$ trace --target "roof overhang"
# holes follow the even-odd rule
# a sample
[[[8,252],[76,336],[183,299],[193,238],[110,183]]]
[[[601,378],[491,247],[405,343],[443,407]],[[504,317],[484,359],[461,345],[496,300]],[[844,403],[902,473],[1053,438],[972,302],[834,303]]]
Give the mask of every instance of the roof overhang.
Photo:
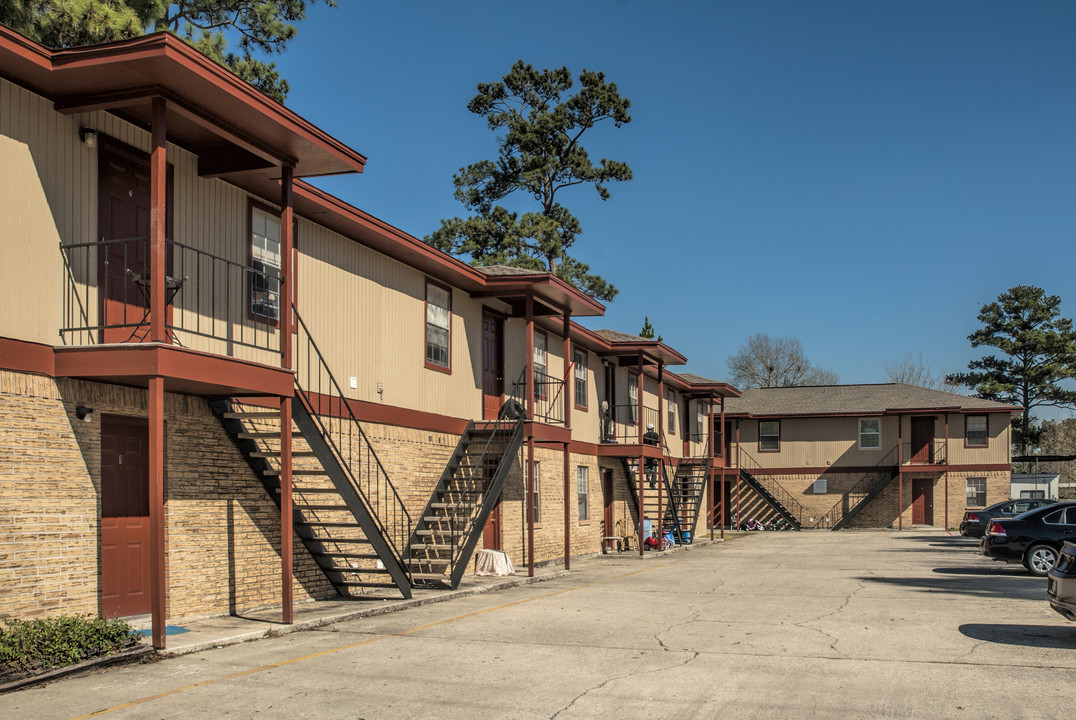
[[[146,129],[150,124],[154,99],[165,99],[167,139],[199,156],[199,172],[204,176],[219,177],[265,197],[279,197],[280,167],[292,166],[294,178],[361,172],[367,158],[267,96],[171,34],[160,32],[129,40],[72,49],[52,50],[0,25],[0,75],[53,101],[57,110],[69,114],[105,110]]]

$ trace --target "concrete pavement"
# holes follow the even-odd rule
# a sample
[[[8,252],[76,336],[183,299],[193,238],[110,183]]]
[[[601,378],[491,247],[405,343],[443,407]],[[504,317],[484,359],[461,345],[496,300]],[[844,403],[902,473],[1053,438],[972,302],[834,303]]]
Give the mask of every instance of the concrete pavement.
[[[172,717],[465,718],[709,718],[729,714],[739,718],[1056,718],[1071,715],[1076,697],[1076,627],[1051,611],[1044,599],[1045,581],[977,555],[973,543],[935,530],[756,533],[732,542],[649,559],[609,556],[574,562],[571,574],[544,582],[344,622],[316,629],[72,679],[0,697],[0,717],[71,718],[95,713],[114,718]]]

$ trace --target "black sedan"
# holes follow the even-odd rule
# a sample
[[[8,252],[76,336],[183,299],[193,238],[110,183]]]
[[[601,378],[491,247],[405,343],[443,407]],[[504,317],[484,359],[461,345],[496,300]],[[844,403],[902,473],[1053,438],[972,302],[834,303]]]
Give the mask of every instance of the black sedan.
[[[1055,504],[1057,500],[1035,499],[1020,499],[999,502],[979,510],[967,510],[960,524],[959,529],[961,535],[968,537],[982,537],[993,519],[1001,517],[1011,517],[1047,505]]]
[[[1058,560],[1048,574],[1048,580],[1047,597],[1052,608],[1071,621],[1076,621],[1076,545],[1069,543],[1065,543]]]
[[[992,520],[986,534],[981,542],[982,553],[994,559],[1014,563],[1022,563],[1035,576],[1045,576],[1054,564],[1065,542],[1070,541],[1076,542],[1076,502],[1066,502],[1039,508],[1011,518]]]

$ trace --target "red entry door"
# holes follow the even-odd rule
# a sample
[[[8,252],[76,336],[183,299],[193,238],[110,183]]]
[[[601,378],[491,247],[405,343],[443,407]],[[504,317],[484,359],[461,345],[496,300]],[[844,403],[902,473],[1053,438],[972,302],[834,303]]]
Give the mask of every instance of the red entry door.
[[[98,235],[102,244],[98,257],[98,265],[101,342],[125,342],[137,333],[141,335],[138,326],[146,317],[148,289],[144,278],[140,285],[136,279],[150,276],[148,248],[150,229],[150,168],[148,156],[134,149],[111,142],[104,142],[99,147],[99,182]],[[172,238],[172,174],[169,166],[166,199],[166,237]],[[172,274],[172,252],[170,246],[166,251],[166,273]]]
[[[614,490],[614,481],[613,470],[606,468],[602,468],[603,517],[605,526],[604,536],[612,536],[617,533],[615,531],[613,516]]]
[[[482,343],[483,365],[482,379],[483,399],[483,419],[488,420],[496,419],[501,406],[504,389],[503,372],[503,319],[484,311],[483,316],[483,339]]]
[[[919,525],[933,525],[933,478],[914,478],[912,490],[912,523]]]
[[[107,617],[122,617],[150,612],[150,528],[148,490],[148,423],[145,419],[101,416],[101,583],[102,613]]]
[[[911,422],[911,433],[910,464],[933,464],[933,445],[935,425],[935,417],[912,417]]]

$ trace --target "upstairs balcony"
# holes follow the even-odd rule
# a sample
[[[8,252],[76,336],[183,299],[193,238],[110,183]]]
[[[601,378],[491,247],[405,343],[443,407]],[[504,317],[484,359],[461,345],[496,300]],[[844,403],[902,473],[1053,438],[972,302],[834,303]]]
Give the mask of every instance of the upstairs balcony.
[[[534,420],[546,424],[563,426],[567,425],[566,380],[571,374],[573,366],[570,366],[564,378],[559,378],[537,369],[534,370],[534,387],[533,394]],[[511,396],[525,408],[527,407],[527,396],[526,367],[512,384]]]
[[[907,466],[925,466],[946,465],[948,461],[947,457],[948,443],[945,439],[934,439],[929,441],[909,442],[901,442],[901,464]]]
[[[281,278],[278,269],[255,261],[244,264],[182,243],[165,240],[165,337],[162,343],[150,343],[151,312],[150,297],[155,280],[150,271],[148,237],[60,245],[64,271],[61,342],[56,355],[67,375],[120,381],[127,376],[167,375],[188,376],[187,387],[171,388],[204,394],[256,393],[271,388],[270,394],[290,394],[291,380],[281,368]],[[229,369],[220,364],[224,359],[232,361]]]
[[[609,444],[633,444],[638,445],[640,441],[640,411],[637,404],[623,404],[610,407],[604,412],[601,418],[601,442]],[[641,412],[642,444],[659,445],[661,441],[657,435],[656,430],[660,413],[658,409],[644,406]],[[647,426],[652,426],[656,429],[652,437],[646,437]]]

